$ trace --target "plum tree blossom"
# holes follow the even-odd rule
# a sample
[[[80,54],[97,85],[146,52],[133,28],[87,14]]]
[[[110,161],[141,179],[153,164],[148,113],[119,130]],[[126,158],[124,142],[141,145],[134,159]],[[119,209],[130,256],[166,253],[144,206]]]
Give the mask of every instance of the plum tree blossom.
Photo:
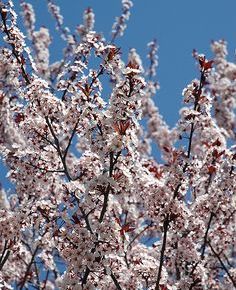
[[[127,60],[122,55],[122,49],[116,45],[116,38],[123,35],[133,3],[129,0],[122,0],[122,15],[116,18],[112,28],[111,39],[106,40],[102,34],[95,32],[95,16],[91,7],[84,11],[82,23],[72,32],[64,24],[60,9],[52,0],[48,0],[48,8],[55,22],[56,27],[65,42],[63,58],[54,63],[49,62],[51,37],[47,27],[35,28],[36,19],[33,6],[21,0],[22,15],[25,26],[24,33],[19,28],[13,1],[0,1],[2,44],[0,54],[0,145],[1,157],[8,169],[7,177],[13,185],[9,192],[0,186],[0,289],[56,289],[79,290],[98,289],[171,290],[236,289],[235,249],[236,225],[236,188],[235,177],[236,155],[235,146],[236,64],[227,61],[227,43],[221,40],[212,42],[213,59],[208,60],[206,56],[195,51],[193,55],[198,67],[199,74],[183,89],[183,107],[180,111],[179,120],[173,129],[168,127],[153,99],[160,87],[156,77],[158,47],[155,40],[148,44],[147,61],[141,59],[135,48],[131,48]],[[152,151],[153,146],[159,151],[161,161],[157,161]],[[108,97],[104,95],[103,88],[109,84],[111,89]],[[96,67],[92,66],[95,57],[101,63]]]

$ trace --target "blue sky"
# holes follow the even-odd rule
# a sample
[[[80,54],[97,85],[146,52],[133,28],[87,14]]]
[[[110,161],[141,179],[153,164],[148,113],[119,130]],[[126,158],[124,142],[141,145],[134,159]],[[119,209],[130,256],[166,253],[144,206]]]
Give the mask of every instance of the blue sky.
[[[125,35],[121,38],[117,40],[116,44],[121,47],[124,57],[126,57],[127,53],[130,48],[135,47],[140,55],[145,59],[147,52],[146,44],[155,37],[159,45],[159,65],[157,74],[157,78],[161,86],[160,90],[155,98],[156,102],[168,124],[172,127],[178,119],[178,112],[182,104],[182,98],[181,94],[183,89],[193,78],[198,77],[198,73],[195,62],[190,54],[194,48],[200,52],[206,54],[207,58],[211,58],[210,44],[211,40],[225,39],[229,45],[229,58],[235,61],[236,33],[236,19],[235,15],[236,7],[236,0],[200,0],[196,1],[190,0],[134,0],[134,5],[131,11],[131,15]],[[110,39],[111,27],[114,21],[115,16],[119,16],[121,9],[121,0],[54,0],[61,7],[61,11],[64,16],[65,25],[73,31],[76,25],[81,23],[84,9],[88,7],[92,7],[96,15],[96,22],[95,27],[98,32],[103,32],[106,38]],[[50,28],[54,28],[54,24],[46,8],[46,0],[29,0],[35,8],[37,16],[37,28],[42,25]],[[51,61],[55,61],[60,57],[63,44],[55,30],[51,30],[54,43],[51,47],[53,52],[51,56]],[[0,166],[0,182],[5,183],[5,172]],[[13,0],[18,13],[20,0]]]

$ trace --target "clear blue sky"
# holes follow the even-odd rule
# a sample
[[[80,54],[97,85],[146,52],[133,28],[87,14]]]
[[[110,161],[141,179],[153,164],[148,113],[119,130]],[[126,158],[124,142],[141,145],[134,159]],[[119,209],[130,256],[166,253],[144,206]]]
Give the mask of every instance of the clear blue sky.
[[[199,75],[198,74],[195,63],[191,55],[193,48],[211,58],[210,44],[211,40],[225,39],[229,45],[229,54],[231,60],[235,60],[236,34],[236,0],[200,0],[196,1],[190,0],[134,0],[134,5],[131,11],[131,16],[127,29],[123,38],[117,40],[117,45],[122,47],[124,58],[130,48],[135,47],[144,59],[147,53],[146,44],[155,37],[159,45],[159,66],[157,76],[161,88],[156,97],[156,102],[165,118],[170,126],[174,125],[178,118],[178,111],[182,103],[181,93],[186,84]],[[61,7],[61,11],[64,16],[65,24],[73,31],[76,25],[81,23],[84,9],[88,7],[92,7],[96,15],[96,22],[95,27],[98,32],[103,32],[106,38],[110,40],[110,32],[115,16],[120,16],[121,6],[121,0],[54,0]],[[52,28],[54,27],[51,17],[47,12],[46,4],[47,0],[28,0],[34,5],[37,15],[37,27],[42,25]],[[53,61],[60,57],[63,44],[54,29],[52,35],[54,39],[54,44],[50,47],[54,50],[51,59]],[[0,170],[0,182],[4,183],[5,175],[5,171]],[[19,0],[13,0],[19,13]]]

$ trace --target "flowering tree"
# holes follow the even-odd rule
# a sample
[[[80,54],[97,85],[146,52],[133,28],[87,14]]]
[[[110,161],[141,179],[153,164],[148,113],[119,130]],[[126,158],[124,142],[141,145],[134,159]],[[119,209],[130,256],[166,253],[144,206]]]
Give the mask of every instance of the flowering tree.
[[[0,141],[1,156],[8,168],[8,177],[13,184],[11,192],[0,191],[0,289],[153,289],[157,290],[180,289],[234,289],[236,285],[235,254],[235,213],[236,209],[235,188],[235,170],[236,156],[234,142],[236,138],[235,129],[236,64],[227,61],[227,47],[224,41],[212,42],[213,60],[207,60],[203,54],[193,53],[199,68],[199,79],[194,79],[183,91],[184,106],[181,110],[179,120],[174,128],[170,130],[162,118],[152,98],[156,93],[159,87],[155,78],[157,63],[157,48],[155,40],[148,44],[150,67],[144,71],[141,60],[135,49],[131,49],[127,61],[121,60],[121,49],[115,45],[116,38],[123,35],[132,5],[131,0],[122,0],[122,14],[116,20],[112,30],[112,39],[108,41],[94,30],[94,15],[91,7],[85,11],[83,24],[78,26],[74,34],[64,26],[59,7],[49,0],[48,7],[56,23],[56,27],[66,43],[63,59],[53,64],[49,64],[49,47],[51,40],[48,29],[43,27],[36,31],[34,10],[31,4],[22,1],[21,5],[28,41],[18,27],[12,1],[0,1],[1,29],[5,43],[0,50]],[[158,163],[150,152],[153,145],[157,147],[163,163]],[[103,93],[103,87],[108,85],[112,88],[108,98]],[[91,64],[94,57],[100,61],[100,66],[92,69]]]

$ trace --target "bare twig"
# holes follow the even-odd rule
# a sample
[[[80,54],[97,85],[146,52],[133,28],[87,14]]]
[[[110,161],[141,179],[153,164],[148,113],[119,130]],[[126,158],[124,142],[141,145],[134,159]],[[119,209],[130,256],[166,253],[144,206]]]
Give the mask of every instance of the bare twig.
[[[131,249],[132,245],[135,241],[138,238],[148,229],[153,226],[153,222],[152,222],[149,224],[140,231],[140,232],[136,234],[130,242],[127,247],[127,249]],[[128,269],[130,265],[129,264],[128,258],[127,256],[128,252],[126,251],[125,250],[125,254],[124,258]],[[125,222],[126,224],[126,221]]]
[[[68,153],[69,147],[70,149],[71,144],[76,132],[78,126],[79,120],[75,123],[75,125],[72,131],[71,135],[69,139],[68,144],[65,150],[64,151],[64,159],[66,159]]]
[[[88,277],[91,271],[90,270],[87,265],[86,268],[85,273],[82,280],[82,285],[81,283],[82,286],[82,290],[83,288],[83,287],[87,282]]]
[[[201,260],[203,260],[205,255],[205,251],[207,243],[208,238],[208,234],[211,224],[212,220],[214,216],[214,214],[215,213],[211,212],[209,220],[206,231],[204,236],[204,240],[201,253]]]
[[[33,262],[34,265],[37,282],[38,286],[39,284],[38,288],[40,289],[40,282],[39,273],[36,261]]]
[[[118,290],[122,290],[122,289],[120,285],[113,272],[112,271],[110,275],[115,285]]]
[[[44,281],[44,285],[42,289],[44,289],[42,290],[46,289],[47,283],[49,276],[49,270],[47,270],[46,276]]]
[[[6,239],[4,246],[0,259],[0,271],[1,271],[4,265],[8,259],[10,255],[10,250],[8,248],[8,242]]]
[[[164,231],[163,234],[163,238],[161,250],[160,256],[160,260],[158,272],[156,283],[155,290],[160,290],[160,286],[159,284],[161,279],[162,269],[164,262],[164,257],[167,241],[167,234],[170,220],[169,215],[168,213],[167,216],[164,221],[163,226]]]
[[[87,215],[85,212],[82,207],[81,207],[78,205],[79,208],[85,221],[87,229],[89,230],[92,235],[93,233],[93,231],[89,221],[88,215],[89,217],[89,212]]]
[[[146,230],[153,226],[153,222],[149,222],[151,223],[149,224],[145,227],[137,234],[135,235],[128,245],[128,248],[131,248],[131,246],[137,238],[141,236]]]
[[[94,76],[89,86],[89,89],[91,89],[94,83],[98,78],[99,76],[103,74],[105,69],[104,66],[101,66],[100,70],[97,72],[96,76]]]

